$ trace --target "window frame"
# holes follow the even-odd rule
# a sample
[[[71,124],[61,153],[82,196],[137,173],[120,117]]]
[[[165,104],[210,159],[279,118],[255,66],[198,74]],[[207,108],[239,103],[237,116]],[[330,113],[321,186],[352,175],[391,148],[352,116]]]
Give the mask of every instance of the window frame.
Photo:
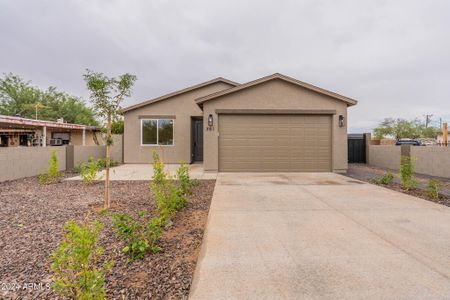
[[[140,145],[144,147],[150,146],[151,147],[157,146],[160,147],[171,147],[175,146],[175,119],[173,118],[141,118],[140,121]],[[159,144],[159,132],[158,121],[160,120],[170,120],[173,122],[172,125],[173,126],[172,133],[173,135],[172,140],[172,144],[168,145],[163,145]],[[143,121],[156,121],[156,144],[144,144],[143,141]]]

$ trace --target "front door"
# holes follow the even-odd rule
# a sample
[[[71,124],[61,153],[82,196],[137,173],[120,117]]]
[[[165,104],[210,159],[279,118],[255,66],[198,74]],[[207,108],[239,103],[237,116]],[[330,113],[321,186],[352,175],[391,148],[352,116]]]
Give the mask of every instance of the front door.
[[[192,129],[193,131],[192,136],[193,140],[192,143],[193,147],[192,152],[192,159],[194,162],[199,161],[203,161],[203,120],[199,119],[193,119],[192,122]]]

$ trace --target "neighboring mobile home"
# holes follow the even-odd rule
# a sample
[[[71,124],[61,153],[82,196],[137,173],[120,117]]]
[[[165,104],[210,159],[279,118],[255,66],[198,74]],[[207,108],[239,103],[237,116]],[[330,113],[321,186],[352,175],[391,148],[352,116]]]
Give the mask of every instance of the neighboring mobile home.
[[[219,78],[128,107],[123,109],[124,121],[124,163],[148,163],[152,161],[152,152],[157,151],[166,163],[191,162],[203,162],[205,171],[257,171],[344,172],[347,168],[347,107],[357,104],[357,101],[314,86],[284,75],[276,73],[244,84],[240,84],[223,78]]]

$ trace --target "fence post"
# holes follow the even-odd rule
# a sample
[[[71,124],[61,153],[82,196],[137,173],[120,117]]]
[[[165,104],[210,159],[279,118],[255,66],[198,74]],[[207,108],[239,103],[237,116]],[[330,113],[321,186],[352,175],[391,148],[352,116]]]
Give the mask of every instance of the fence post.
[[[365,147],[365,156],[366,164],[369,165],[370,163],[370,159],[369,155],[370,151],[369,147],[371,146],[371,133],[364,133]]]
[[[404,145],[401,145],[401,149],[400,162],[400,168],[402,164],[402,158],[405,157],[409,157],[407,158],[411,159],[411,145],[406,144],[402,144]]]
[[[66,148],[66,170],[70,171],[73,170],[74,166],[74,146],[72,145],[67,145]]]
[[[406,144],[402,144],[404,145],[401,145],[401,156],[404,156],[411,157],[411,145]]]

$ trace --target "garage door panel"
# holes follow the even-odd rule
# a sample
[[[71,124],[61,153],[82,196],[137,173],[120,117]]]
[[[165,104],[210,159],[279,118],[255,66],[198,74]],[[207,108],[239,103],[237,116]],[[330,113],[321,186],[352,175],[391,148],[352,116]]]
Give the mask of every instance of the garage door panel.
[[[219,115],[219,170],[226,171],[331,171],[331,116],[303,115]]]

